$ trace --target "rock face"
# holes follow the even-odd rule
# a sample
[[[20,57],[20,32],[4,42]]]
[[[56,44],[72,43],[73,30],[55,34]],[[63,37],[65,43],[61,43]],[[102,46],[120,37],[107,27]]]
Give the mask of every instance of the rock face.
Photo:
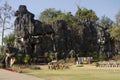
[[[80,24],[79,27],[81,29],[79,29],[73,25],[67,25],[67,23],[63,20],[58,20],[54,21],[52,25],[45,24],[39,21],[34,19],[34,14],[28,11],[25,5],[20,5],[18,9],[15,13],[16,19],[14,23],[15,45],[16,48],[19,49],[19,52],[25,54],[29,54],[31,57],[36,56],[45,56],[45,53],[48,52],[54,52],[63,53],[56,55],[60,57],[60,58],[64,58],[67,56],[68,58],[69,54],[66,53],[68,53],[72,50],[73,50],[77,53],[80,53],[81,56],[88,56],[88,54],[83,54],[81,53],[94,52],[98,52],[103,49],[103,52],[107,53],[108,52],[112,52],[114,47],[114,44],[110,44],[113,42],[110,40],[109,34],[107,34],[106,30],[102,29],[102,27],[99,27],[99,29],[96,29],[96,25],[93,24],[95,23],[84,24]],[[102,39],[104,39],[105,43],[103,44],[101,44]],[[100,41],[98,44],[98,40],[100,39]],[[92,55],[94,54],[89,54]],[[101,47],[102,45],[102,49]],[[99,48],[100,46],[100,49]]]
[[[68,35],[69,31],[68,33],[66,22],[63,20],[58,20],[52,23],[54,24],[52,26],[56,34],[55,33],[54,39],[57,53],[58,52],[67,52],[68,51],[68,47],[66,46],[68,46],[67,42],[68,44],[67,40],[69,36]]]
[[[43,23],[39,21],[34,19],[34,14],[33,14],[27,10],[26,6],[24,5],[20,5],[18,10],[15,13],[16,19],[14,23],[15,28],[14,26],[14,28],[15,40],[16,38],[15,43],[15,47],[18,48],[21,53],[30,54],[32,55],[34,52],[34,54],[42,56],[44,52],[49,50],[50,51],[54,50],[51,48],[53,48],[52,45],[53,47],[52,35],[54,32],[54,31],[51,26],[52,25],[43,24]]]

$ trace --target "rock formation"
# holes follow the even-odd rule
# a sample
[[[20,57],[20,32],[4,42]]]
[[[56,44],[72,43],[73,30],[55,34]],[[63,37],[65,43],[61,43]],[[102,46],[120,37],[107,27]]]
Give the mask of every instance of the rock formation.
[[[16,19],[14,23],[15,28],[14,26],[14,28],[15,40],[16,38],[15,43],[15,47],[18,48],[20,53],[29,54],[31,54],[32,56],[33,52],[35,56],[36,55],[43,56],[43,53],[46,51],[52,51],[53,49],[52,50],[53,46],[52,48],[53,44],[51,43],[53,43],[52,38],[51,39],[53,32],[54,34],[54,31],[51,26],[52,25],[44,24],[43,23],[39,21],[34,19],[34,14],[33,14],[27,10],[26,6],[24,5],[20,5],[18,10],[15,13]]]
[[[62,58],[67,56],[70,51],[73,50],[82,56],[94,55],[92,54],[86,54],[89,52],[97,52],[101,51],[98,49],[101,45],[101,43],[98,43],[98,38],[102,39],[105,38],[105,44],[102,44],[102,47],[104,47],[104,52],[110,52],[112,49],[113,44],[111,44],[110,37],[102,27],[99,27],[99,29],[97,29],[95,24],[91,22],[91,23],[88,24],[86,23],[79,24],[78,27],[82,29],[77,30],[76,25],[74,28],[74,25],[67,25],[67,23],[63,20],[58,20],[54,21],[52,25],[46,24],[34,19],[34,14],[28,11],[25,5],[20,5],[18,10],[15,13],[16,19],[14,23],[15,44],[15,47],[18,48],[20,53],[24,54],[28,54],[32,57],[35,56],[39,57],[40,56],[45,56],[45,54],[43,53],[50,52],[54,52],[63,53],[57,55],[62,55]],[[98,30],[101,29],[103,30]],[[103,32],[103,37],[102,35]]]

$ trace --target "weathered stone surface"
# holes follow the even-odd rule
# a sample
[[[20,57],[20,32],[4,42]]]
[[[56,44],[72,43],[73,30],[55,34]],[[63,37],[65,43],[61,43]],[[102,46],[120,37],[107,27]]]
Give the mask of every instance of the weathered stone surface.
[[[64,20],[56,20],[55,23],[54,21],[52,26],[56,34],[54,37],[54,41],[56,42],[54,42],[56,46],[56,51],[60,52],[64,52],[68,51],[68,46],[67,48],[68,43],[67,45],[68,41],[67,41],[69,36],[67,35],[69,34],[66,23]]]
[[[24,5],[20,5],[18,10],[15,13],[16,19],[14,23],[15,28],[14,29],[16,41],[15,41],[16,43],[15,44],[16,48],[18,48],[20,53],[27,54],[32,54],[42,56],[44,55],[44,52],[49,51],[53,51],[53,43],[51,35],[55,32],[54,31],[51,26],[52,25],[44,24],[38,20],[35,20],[34,18],[34,14],[33,14],[27,10],[26,6]]]

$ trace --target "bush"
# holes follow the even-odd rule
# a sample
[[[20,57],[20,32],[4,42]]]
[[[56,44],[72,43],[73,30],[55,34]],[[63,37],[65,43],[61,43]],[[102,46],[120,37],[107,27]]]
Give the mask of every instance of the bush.
[[[49,58],[51,61],[55,59],[55,55],[52,51],[50,54],[49,52]]]
[[[20,63],[18,64],[22,63],[22,54],[18,53],[15,57],[16,57],[16,61],[18,62],[15,63]]]
[[[5,46],[1,46],[3,47],[0,47],[1,51],[0,49],[1,53],[0,54],[3,54],[1,55],[5,54]]]
[[[26,54],[23,59],[23,63],[28,63],[28,62],[30,58],[31,57],[27,54]]]
[[[0,62],[1,60],[4,55],[5,54],[1,54],[0,52]]]
[[[30,55],[28,54],[22,54],[18,53],[16,56],[16,60],[17,62],[16,63],[20,64],[24,63],[27,64],[30,59]]]
[[[100,66],[99,65],[98,61],[97,63],[96,61],[96,67]]]

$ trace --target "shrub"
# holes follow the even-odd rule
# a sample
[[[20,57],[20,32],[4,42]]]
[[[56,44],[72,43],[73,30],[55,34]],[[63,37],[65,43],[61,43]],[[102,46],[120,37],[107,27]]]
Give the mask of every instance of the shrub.
[[[49,52],[49,58],[50,60],[54,60],[55,59],[55,55],[52,51],[50,54]]]
[[[23,63],[28,63],[28,62],[30,58],[31,57],[27,54],[26,54],[23,59]]]
[[[96,67],[100,66],[99,65],[98,61],[97,63],[96,61]]]
[[[22,63],[22,54],[18,53],[15,57],[16,57],[16,63]]]
[[[1,53],[0,52],[1,55],[5,54],[5,46],[1,46],[3,47],[0,47],[1,51],[0,49]]]

